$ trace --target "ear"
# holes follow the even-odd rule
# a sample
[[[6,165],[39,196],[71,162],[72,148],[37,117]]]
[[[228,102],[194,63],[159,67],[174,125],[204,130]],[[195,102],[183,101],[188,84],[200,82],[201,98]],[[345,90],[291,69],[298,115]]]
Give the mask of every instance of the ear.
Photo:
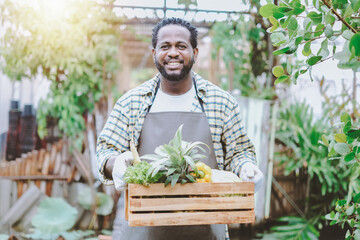
[[[155,60],[156,52],[154,48],[152,50],[152,54],[154,62],[155,62]]]
[[[198,52],[199,52],[198,48],[194,48],[193,51],[194,57],[194,61],[196,61],[198,56]]]

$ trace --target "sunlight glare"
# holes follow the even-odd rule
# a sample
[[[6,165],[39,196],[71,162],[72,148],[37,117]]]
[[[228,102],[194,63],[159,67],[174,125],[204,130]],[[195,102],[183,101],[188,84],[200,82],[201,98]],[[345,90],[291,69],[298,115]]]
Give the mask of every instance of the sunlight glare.
[[[69,1],[67,0],[41,0],[41,5],[42,9],[41,9],[43,13],[45,18],[50,21],[60,21],[65,19],[67,15],[68,7],[70,7]]]

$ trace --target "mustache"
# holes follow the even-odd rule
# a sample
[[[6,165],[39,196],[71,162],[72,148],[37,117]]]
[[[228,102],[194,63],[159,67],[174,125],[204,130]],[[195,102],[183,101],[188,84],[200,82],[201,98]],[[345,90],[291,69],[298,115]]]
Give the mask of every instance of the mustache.
[[[172,59],[170,60],[164,60],[163,64],[167,64],[173,60],[177,60],[178,59]],[[178,60],[182,65],[184,62],[183,60],[182,60]]]

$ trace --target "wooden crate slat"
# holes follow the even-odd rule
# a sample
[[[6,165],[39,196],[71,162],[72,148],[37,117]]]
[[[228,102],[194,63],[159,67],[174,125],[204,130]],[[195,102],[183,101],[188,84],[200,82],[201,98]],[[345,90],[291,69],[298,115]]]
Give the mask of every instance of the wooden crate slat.
[[[211,224],[219,224],[242,223],[250,223],[255,221],[255,215],[254,211],[243,211],[221,212],[201,212],[167,213],[163,213],[141,214],[129,214],[129,226],[160,226],[183,225],[188,225]]]
[[[236,183],[190,183],[181,185],[177,184],[173,187],[168,186],[165,188],[163,183],[154,184],[150,184],[149,188],[141,185],[135,184],[129,184],[128,187],[130,196],[145,196],[168,195],[189,195],[189,193],[195,195],[220,194],[218,193],[227,194],[254,194],[254,182],[238,182]]]
[[[234,197],[212,197],[190,198],[150,198],[144,199],[133,198],[129,200],[129,212],[140,211],[165,211],[188,210],[212,210],[235,209],[254,209],[254,196],[238,197],[232,196]]]

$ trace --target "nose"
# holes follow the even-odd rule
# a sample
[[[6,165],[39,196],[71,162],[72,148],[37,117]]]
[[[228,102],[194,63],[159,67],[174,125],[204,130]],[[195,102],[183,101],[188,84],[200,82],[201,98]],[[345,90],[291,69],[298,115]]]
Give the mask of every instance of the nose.
[[[169,50],[167,55],[170,57],[177,57],[179,54],[175,46],[172,46]]]

